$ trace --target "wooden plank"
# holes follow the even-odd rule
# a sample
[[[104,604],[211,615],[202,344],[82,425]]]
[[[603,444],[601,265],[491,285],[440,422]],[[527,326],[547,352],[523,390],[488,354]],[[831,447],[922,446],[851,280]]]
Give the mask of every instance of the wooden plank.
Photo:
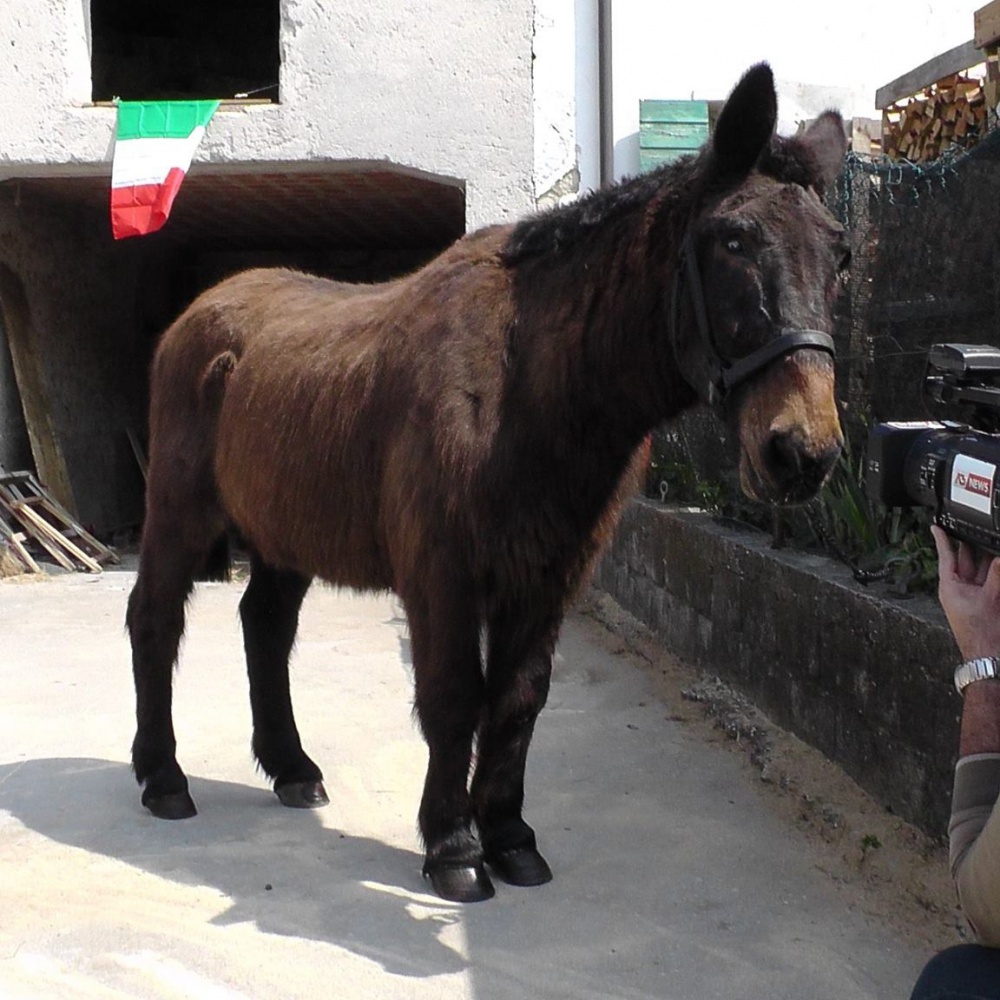
[[[700,124],[666,123],[641,123],[639,136],[641,149],[676,149],[692,151],[699,149],[709,137],[708,123]]]
[[[75,564],[66,560],[63,550],[90,572],[101,573],[101,561],[119,562],[117,554],[90,534],[55,501],[29,471],[0,475],[0,502],[61,565],[68,569],[76,569]],[[88,553],[82,546],[88,546],[94,554]]]
[[[985,57],[977,47],[974,40],[970,40],[924,63],[900,77],[878,89],[875,99],[875,106],[882,111],[897,101],[914,95],[924,88],[949,75],[963,71],[984,61]]]
[[[120,560],[116,552],[93,536],[48,494],[46,490],[30,472],[0,473],[0,495],[11,505],[16,503],[26,507],[39,507],[48,516],[47,520],[58,533],[67,540],[66,545],[75,554],[82,550],[68,540],[76,537],[81,544],[89,547],[93,554],[92,561],[98,563],[108,561],[117,564]],[[92,558],[85,553],[84,558]]]
[[[672,163],[684,156],[691,155],[690,151],[661,149],[639,149],[640,171],[645,172],[666,164]]]
[[[24,536],[12,530],[3,517],[0,517],[0,537],[15,554],[29,571],[35,573],[42,573],[41,569],[24,546],[22,540]]]
[[[23,284],[17,275],[6,265],[0,263],[0,305],[28,433],[35,468],[54,496],[67,510],[76,510],[66,462],[52,418],[52,408],[41,369],[42,355]]]
[[[74,552],[83,552],[68,539],[76,537],[89,546],[95,553],[94,563],[108,561],[116,564],[121,561],[116,552],[103,544],[74,520],[68,517],[66,513],[50,500],[41,496],[36,503],[53,518],[70,526],[71,532],[62,531],[63,536],[67,539],[67,545]],[[58,525],[54,525],[58,531]]]
[[[36,515],[32,516],[33,512],[19,503],[8,503],[5,498],[0,497],[0,507],[6,508],[13,517],[21,524],[29,535],[43,547],[56,562],[69,571],[76,571],[76,566],[63,550],[58,540],[52,538],[53,529],[42,519]],[[41,524],[35,523],[41,520]]]
[[[640,104],[640,122],[684,122],[708,124],[710,116],[708,102],[689,100],[684,101],[670,100],[657,100],[641,99]]]
[[[710,103],[703,101],[663,100],[640,100],[640,126],[639,130],[640,168],[644,171],[675,161],[681,157],[695,152],[710,138]]]
[[[1000,0],[995,0],[974,12],[974,44],[981,49],[990,45],[1000,39]]]
[[[144,482],[148,479],[148,464],[144,449],[137,433],[132,427],[126,429],[126,435],[137,463],[140,469]]]
[[[36,529],[35,536],[41,543],[43,535],[56,545],[61,547],[91,572],[98,574],[102,572],[100,565],[62,534],[58,529],[25,503],[16,505],[15,512],[27,528],[29,523]],[[66,568],[73,569],[77,568],[70,561],[69,565],[60,558],[59,560]]]

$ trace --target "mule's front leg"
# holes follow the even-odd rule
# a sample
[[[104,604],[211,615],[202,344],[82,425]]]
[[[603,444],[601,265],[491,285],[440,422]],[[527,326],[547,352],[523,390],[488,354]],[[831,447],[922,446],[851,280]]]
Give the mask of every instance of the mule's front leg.
[[[253,750],[262,770],[274,781],[274,789],[283,805],[301,808],[316,808],[328,803],[320,769],[303,750],[294,718],[290,694],[288,662],[297,629],[299,610],[311,581],[295,573],[275,570],[254,554],[252,558],[251,580],[240,604],[248,671],[253,722]]]
[[[410,628],[416,691],[415,708],[429,751],[428,769],[419,814],[419,825],[426,851],[423,873],[440,897],[457,902],[474,902],[491,898],[495,892],[484,866],[482,848],[473,828],[473,816],[468,786],[472,747],[482,708],[483,685],[477,620],[469,603],[446,590],[430,586],[431,595],[405,600]]]
[[[509,884],[524,886],[540,885],[551,880],[552,874],[548,864],[538,850],[534,831],[522,818],[525,765],[536,719],[548,696],[553,639],[527,641],[517,625],[499,618],[491,624],[487,680],[487,705],[479,736],[478,761],[472,784],[472,794],[486,861],[497,875]]]

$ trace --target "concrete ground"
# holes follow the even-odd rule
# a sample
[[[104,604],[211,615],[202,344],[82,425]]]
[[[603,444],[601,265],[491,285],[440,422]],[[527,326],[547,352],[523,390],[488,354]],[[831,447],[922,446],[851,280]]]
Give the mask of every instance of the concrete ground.
[[[550,700],[540,721],[529,764],[526,814],[557,877],[537,890],[499,886],[495,900],[466,907],[443,902],[425,891],[415,822],[426,753],[411,716],[411,671],[405,624],[393,599],[361,597],[316,587],[306,599],[291,680],[305,748],[324,769],[331,805],[316,812],[284,809],[255,772],[249,751],[250,720],[236,612],[238,585],[201,584],[193,601],[174,701],[180,759],[200,811],[195,819],[172,823],[152,819],[142,808],[127,762],[133,730],[133,694],[123,619],[131,572],[0,583],[0,999],[95,998],[476,998],[482,1000],[567,997],[690,1000],[852,1000],[906,998],[924,958],[859,912],[847,912],[799,839],[763,804],[734,756],[707,745],[668,718],[641,669],[592,642],[594,624],[572,616],[564,629]]]

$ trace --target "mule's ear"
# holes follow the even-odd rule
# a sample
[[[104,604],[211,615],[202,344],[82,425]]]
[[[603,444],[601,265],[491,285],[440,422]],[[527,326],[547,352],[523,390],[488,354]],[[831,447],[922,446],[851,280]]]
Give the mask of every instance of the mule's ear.
[[[749,69],[736,86],[726,102],[717,122],[713,139],[715,169],[725,175],[744,176],[752,170],[762,152],[769,144],[775,128],[777,116],[777,100],[772,71],[767,63],[760,63]]]
[[[796,141],[809,150],[815,167],[815,179],[812,185],[821,194],[833,183],[841,171],[848,146],[844,123],[840,113],[831,110],[820,115]]]

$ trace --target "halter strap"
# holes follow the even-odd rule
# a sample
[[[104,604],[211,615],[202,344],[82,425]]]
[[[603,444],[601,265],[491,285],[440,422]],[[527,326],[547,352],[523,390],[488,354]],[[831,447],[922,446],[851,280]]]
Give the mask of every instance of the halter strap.
[[[835,357],[835,343],[831,336],[823,332],[806,329],[794,329],[767,343],[751,354],[723,368],[721,378],[724,389],[728,392],[780,357],[800,349],[820,349]]]
[[[835,345],[832,336],[820,331],[798,328],[791,329],[735,362],[724,360],[717,350],[709,321],[694,245],[691,227],[688,226],[683,240],[675,283],[673,304],[675,337],[679,326],[680,300],[683,283],[686,279],[700,339],[712,372],[710,387],[710,402],[724,402],[731,391],[779,358],[800,349],[818,349],[835,356]]]

